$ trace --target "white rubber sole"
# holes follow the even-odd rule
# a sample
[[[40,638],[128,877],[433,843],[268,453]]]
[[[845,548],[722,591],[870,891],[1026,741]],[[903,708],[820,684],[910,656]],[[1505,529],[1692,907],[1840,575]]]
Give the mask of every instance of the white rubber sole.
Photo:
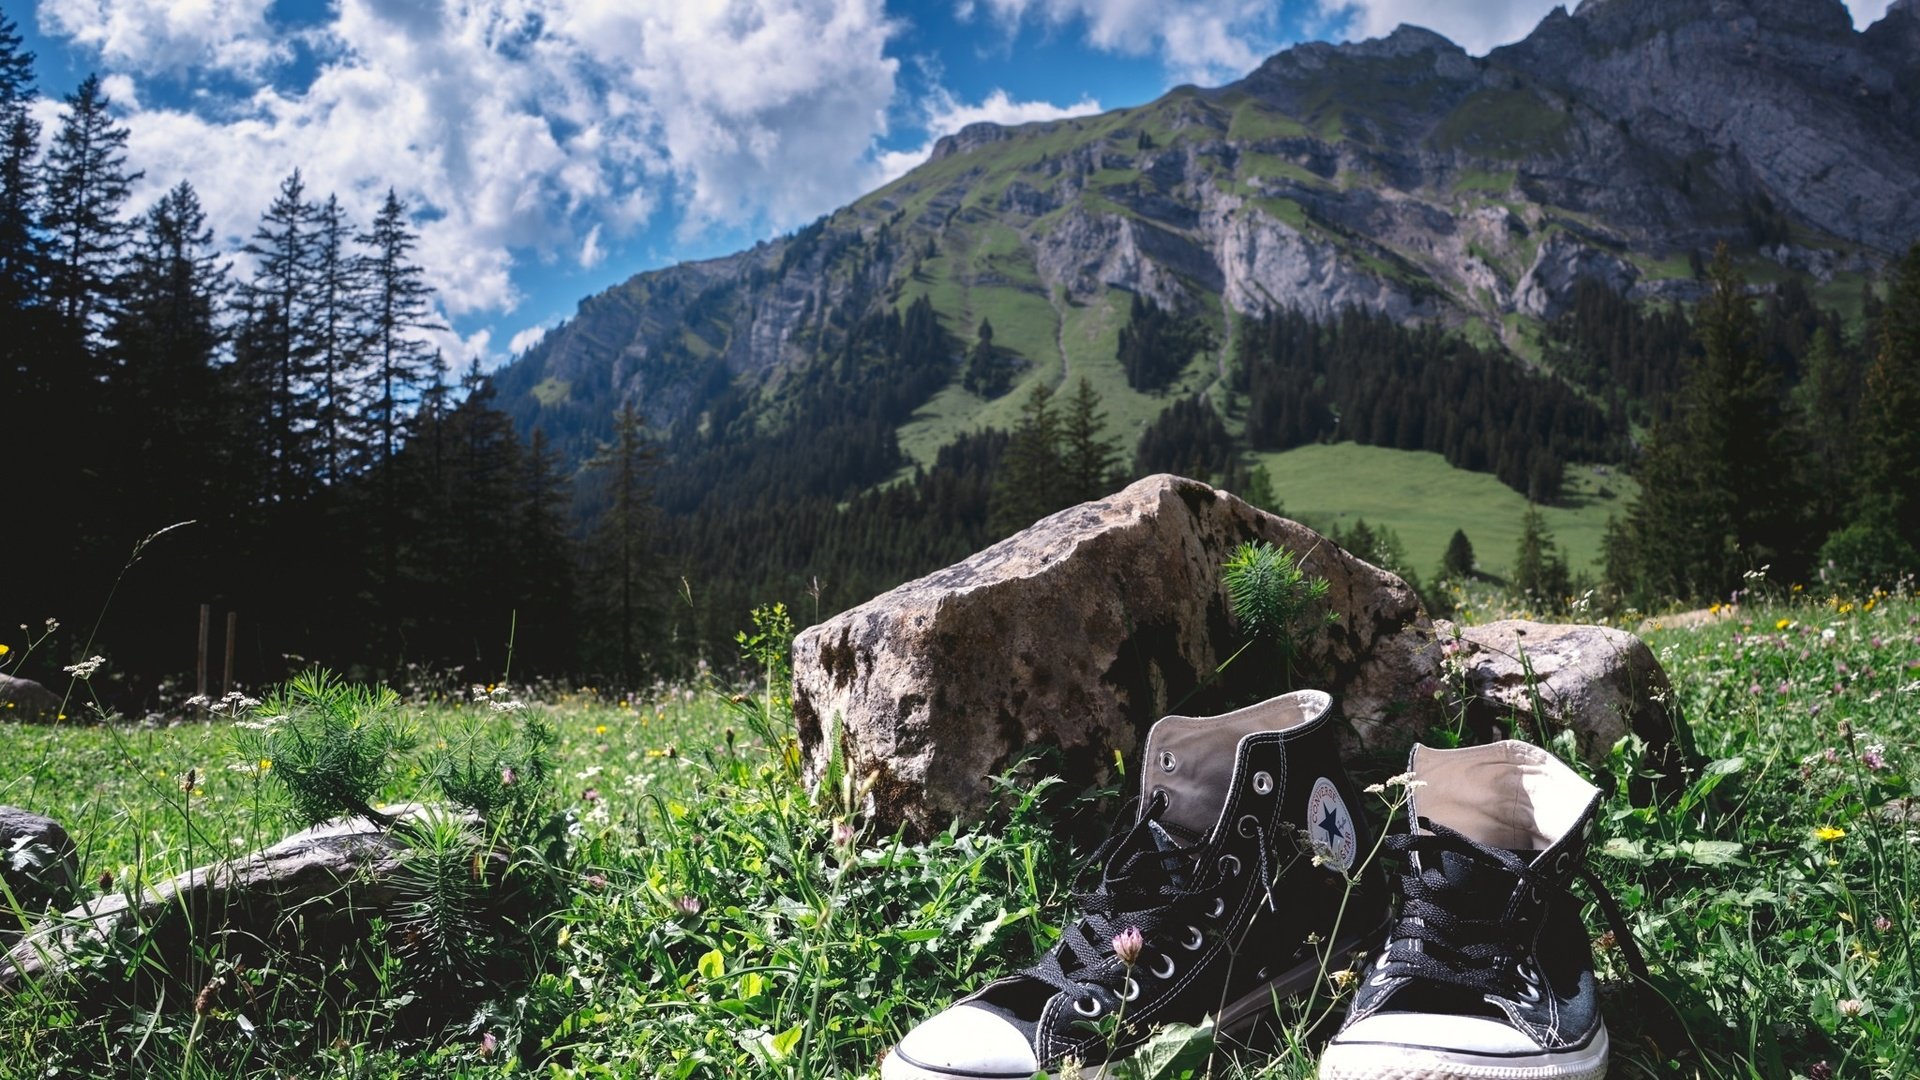
[[[1586,1047],[1570,1051],[1517,1056],[1509,1055],[1491,1056],[1438,1048],[1376,1043],[1331,1043],[1324,1051],[1319,1065],[1318,1080],[1602,1080],[1608,1072],[1609,1041],[1603,1025]]]
[[[1316,957],[1282,973],[1222,1009],[1216,1019],[1216,1029],[1223,1040],[1235,1032],[1251,1027],[1276,999],[1284,1000],[1307,990],[1321,977],[1323,962]],[[890,1050],[881,1063],[881,1080],[1031,1080],[1032,1074],[966,1073],[923,1067]],[[1338,963],[1377,940],[1379,928],[1372,928],[1368,933],[1342,939],[1328,955],[1324,968],[1338,971]],[[1082,1080],[1107,1080],[1118,1075],[1124,1062],[1081,1066],[1076,1075]],[[1062,1080],[1062,1073],[1047,1072],[1047,1080]]]

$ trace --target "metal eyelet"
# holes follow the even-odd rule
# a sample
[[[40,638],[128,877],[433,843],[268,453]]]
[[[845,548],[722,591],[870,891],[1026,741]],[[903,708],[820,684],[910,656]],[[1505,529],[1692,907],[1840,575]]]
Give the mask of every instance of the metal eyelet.
[[[1216,897],[1213,902],[1207,914],[1208,919],[1218,920],[1225,916],[1226,910],[1226,903],[1224,898]]]
[[[1237,824],[1237,831],[1241,837],[1250,837],[1255,835],[1260,826],[1260,822],[1256,816],[1250,814],[1241,816]]]
[[[1559,876],[1566,874],[1571,864],[1572,852],[1563,850],[1556,858],[1554,866],[1554,875]]]
[[[1530,965],[1523,961],[1515,965],[1515,973],[1521,981],[1522,988],[1516,999],[1527,1004],[1536,1003],[1541,1000],[1541,991],[1537,979],[1537,973]]]
[[[1238,877],[1242,868],[1240,860],[1234,854],[1226,854],[1219,857],[1218,864],[1223,872],[1233,877]]]
[[[1137,982],[1132,977],[1128,977],[1124,979],[1119,996],[1123,1002],[1133,1002],[1140,996],[1141,991]]]
[[[1384,970],[1388,965],[1390,958],[1389,954],[1383,950],[1377,957],[1374,966],[1379,969]]]
[[[1203,947],[1205,939],[1203,932],[1198,928],[1190,925],[1186,927],[1187,933],[1186,939],[1181,942],[1182,947],[1189,951],[1198,951]]]
[[[1102,1010],[1101,1002],[1090,996],[1075,999],[1073,1006],[1075,1012],[1087,1017],[1094,1017],[1099,1015]]]
[[[1170,774],[1176,771],[1177,764],[1177,760],[1174,754],[1170,751],[1163,751],[1160,757],[1160,764],[1163,771]]]
[[[1373,975],[1368,981],[1369,984],[1375,986],[1384,986],[1388,979],[1388,974],[1384,971],[1380,971]]]
[[[1149,972],[1155,978],[1162,981],[1171,980],[1176,973],[1176,967],[1170,955],[1161,952],[1158,956],[1158,961]]]
[[[1273,779],[1270,773],[1263,771],[1257,771],[1252,778],[1252,788],[1259,795],[1268,795],[1273,789]]]

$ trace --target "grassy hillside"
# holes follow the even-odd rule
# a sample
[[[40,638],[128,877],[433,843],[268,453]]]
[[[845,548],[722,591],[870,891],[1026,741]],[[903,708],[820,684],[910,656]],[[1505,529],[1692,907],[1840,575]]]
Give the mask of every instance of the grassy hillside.
[[[1428,575],[1437,566],[1454,529],[1465,529],[1483,572],[1504,576],[1518,544],[1526,500],[1490,475],[1451,468],[1439,455],[1341,443],[1256,455],[1269,470],[1286,515],[1325,528],[1363,518],[1370,524],[1388,526],[1398,533],[1417,572]],[[1542,511],[1573,572],[1594,571],[1608,514],[1622,514],[1638,488],[1615,468],[1602,475],[1592,466],[1569,467],[1567,504]]]

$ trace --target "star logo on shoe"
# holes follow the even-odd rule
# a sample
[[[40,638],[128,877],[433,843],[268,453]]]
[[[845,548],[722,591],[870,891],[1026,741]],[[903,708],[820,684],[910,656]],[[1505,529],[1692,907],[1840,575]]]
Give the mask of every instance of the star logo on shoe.
[[[1348,870],[1353,864],[1358,850],[1350,812],[1332,779],[1321,777],[1316,782],[1309,796],[1307,810],[1310,834],[1316,854],[1320,855],[1325,865],[1340,871]]]
[[[1333,806],[1326,806],[1323,811],[1323,815],[1317,827],[1321,831],[1325,834],[1326,843],[1331,847],[1337,841],[1345,836],[1345,831],[1340,820],[1338,812]]]

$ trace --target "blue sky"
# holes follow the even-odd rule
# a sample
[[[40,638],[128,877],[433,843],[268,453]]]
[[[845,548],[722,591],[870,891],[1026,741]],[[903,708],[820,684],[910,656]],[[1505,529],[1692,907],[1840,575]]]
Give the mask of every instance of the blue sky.
[[[578,300],[648,268],[734,251],[839,207],[921,160],[934,138],[976,120],[1023,122],[1140,104],[1185,81],[1213,86],[1239,77],[1270,53],[1299,40],[1373,37],[1404,21],[1435,28],[1477,53],[1521,36],[1555,5],[1546,0],[41,0],[0,0],[34,52],[47,131],[57,122],[57,100],[90,72],[99,73],[130,131],[129,158],[145,174],[134,209],[184,178],[198,187],[223,245],[238,248],[288,171],[301,169],[313,194],[335,193],[362,224],[390,185],[417,211],[422,260],[452,331],[442,342],[452,355],[497,364],[574,310]],[[1883,14],[1888,0],[1847,0],[1860,26]]]

